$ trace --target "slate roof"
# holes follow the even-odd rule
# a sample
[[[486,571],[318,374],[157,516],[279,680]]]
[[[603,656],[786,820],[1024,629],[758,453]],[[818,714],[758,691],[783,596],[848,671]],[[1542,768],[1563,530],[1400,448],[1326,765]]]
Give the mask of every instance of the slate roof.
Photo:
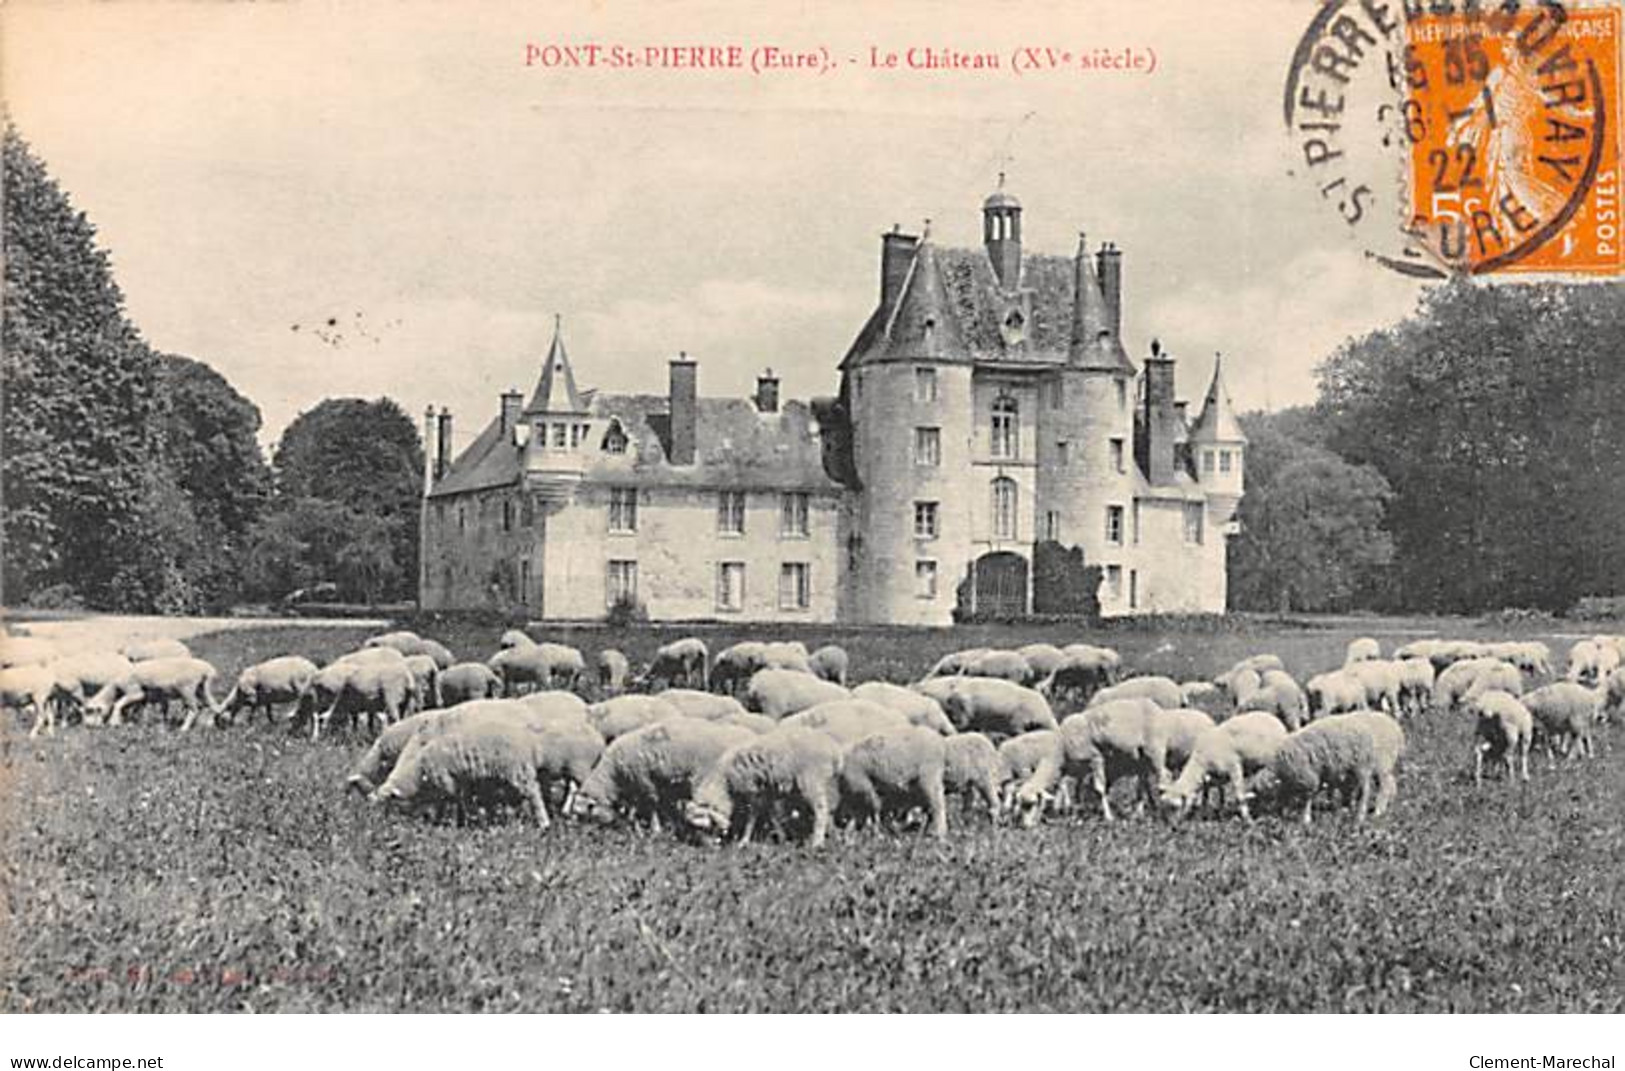
[[[1216,354],[1213,377],[1201,410],[1191,427],[1189,437],[1192,442],[1216,442],[1245,444],[1247,440],[1222,381],[1222,358]]]
[[[562,337],[560,321],[556,318],[555,331],[548,353],[542,364],[542,371],[533,395],[523,411],[527,414],[544,413],[584,413],[581,396],[578,392]]]

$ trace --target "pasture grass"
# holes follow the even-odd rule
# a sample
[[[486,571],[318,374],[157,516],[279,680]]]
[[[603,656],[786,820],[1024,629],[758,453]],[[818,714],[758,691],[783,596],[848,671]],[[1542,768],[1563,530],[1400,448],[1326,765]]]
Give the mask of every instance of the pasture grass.
[[[1531,785],[1470,781],[1471,725],[1438,717],[1411,721],[1397,805],[1384,820],[1360,826],[1338,811],[1305,828],[1281,816],[1163,821],[1131,812],[1115,824],[1071,815],[1026,832],[958,813],[946,845],[904,831],[837,831],[823,852],[777,843],[716,847],[640,830],[556,824],[547,834],[513,821],[459,829],[381,811],[342,791],[343,776],[362,744],[297,738],[263,726],[180,735],[149,722],[118,731],[69,730],[31,742],[12,723],[0,731],[0,1010],[13,1011],[1474,1011],[1625,1012],[1625,774],[1617,727],[1597,758],[1552,769],[1537,758]],[[1338,661],[1351,631],[1260,628],[1204,634],[1129,632],[1107,637],[1135,669],[1206,677],[1248,652],[1276,650],[1300,677]],[[213,633],[191,645],[230,678],[241,665],[282,652],[328,658],[365,634],[291,627]],[[913,676],[943,651],[984,641],[963,633],[821,633],[848,644],[858,676]],[[432,632],[459,652],[484,658],[500,628],[450,625]],[[653,629],[617,636],[617,645],[641,659],[668,633]],[[1006,644],[1026,637],[993,629],[986,637]]]

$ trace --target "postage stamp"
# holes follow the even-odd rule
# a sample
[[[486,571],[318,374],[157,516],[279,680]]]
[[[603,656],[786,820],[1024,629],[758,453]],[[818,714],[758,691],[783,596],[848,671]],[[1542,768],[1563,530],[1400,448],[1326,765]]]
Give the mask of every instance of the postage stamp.
[[[1405,274],[1426,277],[1487,273],[1614,277],[1625,272],[1619,197],[1621,9],[1614,3],[1584,6],[1552,0],[1407,0],[1402,4],[1327,0],[1301,42],[1288,74],[1286,113],[1309,177],[1346,224],[1367,240],[1368,257]]]

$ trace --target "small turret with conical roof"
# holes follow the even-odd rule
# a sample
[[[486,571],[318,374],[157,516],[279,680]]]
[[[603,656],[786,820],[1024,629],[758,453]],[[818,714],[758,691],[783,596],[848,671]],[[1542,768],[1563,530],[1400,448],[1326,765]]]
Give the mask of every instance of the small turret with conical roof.
[[[1213,376],[1200,412],[1192,425],[1188,439],[1198,478],[1211,498],[1230,500],[1231,513],[1244,490],[1244,452],[1247,441],[1223,382],[1222,354],[1215,354]]]
[[[582,479],[585,465],[584,448],[590,429],[587,409],[578,390],[562,335],[562,317],[556,314],[554,333],[535,388],[521,415],[531,429],[528,439],[520,447],[524,454],[524,482],[526,487],[549,499],[568,498]]]

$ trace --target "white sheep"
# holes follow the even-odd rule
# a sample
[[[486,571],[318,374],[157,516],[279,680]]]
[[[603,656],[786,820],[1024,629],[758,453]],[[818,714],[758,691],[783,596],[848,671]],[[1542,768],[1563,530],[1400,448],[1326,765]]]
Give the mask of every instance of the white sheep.
[[[1036,770],[1048,760],[1060,763],[1062,742],[1058,730],[1039,730],[1007,738],[997,747],[1005,777],[1001,787],[1001,808],[1006,811],[1013,809],[1018,788],[1029,780]],[[1066,786],[1063,781],[1061,787],[1063,795]],[[1048,804],[1047,797],[1039,803]]]
[[[1365,708],[1383,711],[1397,717],[1400,712],[1401,677],[1397,663],[1381,660],[1366,660],[1345,666],[1342,672],[1359,680],[1364,689],[1364,701],[1359,705]]]
[[[702,639],[694,637],[684,637],[659,647],[642,679],[644,686],[653,691],[678,686],[686,688],[703,690],[709,687],[709,649]]]
[[[964,665],[960,675],[968,677],[978,677],[1003,680],[1026,686],[1037,683],[1039,676],[1025,658],[1017,651],[994,649],[981,654],[971,659]]]
[[[786,727],[806,728],[824,732],[845,744],[881,729],[902,727],[911,724],[907,716],[891,708],[859,699],[846,699],[822,703],[784,719],[780,724]]]
[[[699,783],[683,809],[690,826],[718,835],[727,834],[741,818],[740,844],[748,844],[760,819],[772,817],[777,807],[802,807],[811,815],[813,823],[808,845],[815,849],[824,845],[838,797],[837,774],[841,761],[841,747],[833,738],[811,729],[783,728],[729,748]]]
[[[839,772],[842,807],[859,817],[877,819],[887,813],[905,813],[914,806],[924,806],[929,816],[928,830],[939,839],[946,838],[948,820],[945,783],[946,749],[944,737],[918,726],[903,725],[867,734],[849,745],[842,754]]]
[[[383,784],[372,795],[380,801],[416,804],[432,801],[451,801],[461,808],[490,799],[493,791],[515,797],[528,806],[536,823],[546,829],[550,822],[538,775],[540,745],[537,735],[521,725],[489,720],[476,728],[412,737]]]
[[[399,662],[381,661],[364,661],[350,664],[327,707],[314,716],[311,737],[314,742],[336,714],[349,715],[353,727],[360,719],[377,718],[379,731],[396,721],[406,712],[409,699],[414,689],[413,677],[403,658]]]
[[[185,643],[177,639],[156,639],[128,644],[121,653],[132,663],[162,659],[181,658],[191,658],[192,654]]]
[[[1608,722],[1615,713],[1625,717],[1625,666],[1611,672],[1600,689],[1603,694],[1603,700],[1598,709],[1598,721]]]
[[[1601,688],[1593,689],[1571,681],[1562,681],[1547,685],[1524,695],[1521,700],[1534,719],[1536,733],[1546,744],[1549,758],[1554,757],[1560,744],[1565,755],[1573,757],[1589,757],[1594,754],[1592,731],[1606,695]]]
[[[363,649],[385,647],[397,650],[404,656],[412,652],[407,648],[415,648],[422,638],[413,630],[397,630],[371,636],[363,642]]]
[[[715,720],[728,724],[744,728],[758,735],[764,735],[777,729],[781,723],[776,720],[763,715],[747,711],[728,714]]]
[[[1615,669],[1621,665],[1621,652],[1611,636],[1598,636],[1578,641],[1572,646],[1568,656],[1567,680],[1590,686],[1604,680]]]
[[[659,721],[679,716],[683,713],[663,696],[625,695],[610,698],[588,707],[588,719],[611,744],[616,738]]]
[[[1376,639],[1368,637],[1361,637],[1350,641],[1347,646],[1344,663],[1345,667],[1361,662],[1378,660],[1382,657],[1380,645]]]
[[[1098,690],[1109,686],[1115,681],[1121,666],[1120,656],[1114,649],[1085,644],[1071,644],[1061,649],[1062,661],[1049,676],[1047,694],[1056,702],[1087,703]]]
[[[425,654],[416,654],[406,657],[405,664],[412,676],[414,693],[409,704],[414,710],[420,710],[435,706],[442,705],[438,684],[441,668],[432,656]]]
[[[86,716],[111,726],[122,725],[124,712],[132,707],[155,702],[161,704],[166,720],[170,701],[179,701],[187,712],[181,727],[189,730],[203,709],[213,713],[219,709],[210,689],[218,673],[209,662],[189,657],[170,657],[134,662],[129,676],[108,684],[85,703]]]
[[[1033,643],[1017,648],[1015,652],[1026,661],[1039,683],[1033,685],[1041,691],[1047,691],[1052,685],[1053,679],[1058,670],[1066,663],[1067,656],[1059,647],[1045,643]]]
[[[529,694],[516,700],[517,706],[523,710],[523,717],[532,723],[544,725],[565,722],[590,723],[588,704],[575,693],[560,691],[550,691]]]
[[[851,694],[842,686],[806,673],[788,669],[766,668],[753,675],[746,687],[743,701],[748,709],[779,719],[783,718],[822,703],[848,698]]]
[[[453,665],[441,671],[436,681],[437,705],[449,707],[472,700],[495,698],[503,694],[504,682],[486,663],[467,662]]]
[[[280,656],[246,667],[239,674],[232,690],[221,703],[219,715],[232,722],[237,712],[245,708],[249,711],[249,720],[262,711],[268,724],[275,722],[275,703],[292,703],[296,709],[310,687],[318,671],[314,663],[301,656]]]
[[[622,807],[650,820],[651,827],[658,829],[662,817],[674,822],[681,818],[681,807],[728,749],[758,738],[747,729],[727,724],[680,716],[667,719],[620,736],[608,746],[599,762],[577,793],[569,812],[607,821]]]
[[[658,695],[685,716],[705,720],[726,720],[746,712],[746,708],[733,696],[721,695],[689,689],[667,689]]]
[[[528,647],[514,647],[500,651],[488,661],[488,665],[502,680],[505,695],[513,696],[531,688],[573,688],[586,667],[581,654],[573,648],[553,643],[535,643]]]
[[[822,679],[846,687],[849,673],[849,656],[845,649],[838,645],[828,644],[813,651],[809,657],[809,664],[813,674]]]
[[[1232,671],[1251,670],[1261,675],[1270,669],[1285,670],[1284,662],[1278,655],[1271,653],[1262,653],[1249,656],[1238,661],[1232,667]]]
[[[478,724],[487,720],[520,726],[535,732],[570,729],[587,723],[585,706],[567,704],[568,693],[545,693],[545,697],[530,696],[517,700],[475,700],[454,707],[421,712],[402,719],[386,727],[373,741],[368,750],[352,769],[347,781],[349,787],[364,794],[371,792],[387,778],[410,741],[421,734],[435,734],[462,724]]]
[[[1462,698],[1463,701],[1468,701],[1484,691],[1498,689],[1506,691],[1514,695],[1521,695],[1525,690],[1523,676],[1516,666],[1491,658],[1477,673]]]
[[[346,780],[347,787],[363,795],[371,793],[390,775],[406,745],[419,731],[436,725],[446,718],[461,716],[466,710],[435,709],[417,713],[404,718],[385,728],[372,742],[369,748],[352,768]]]
[[[1310,715],[1316,717],[1359,710],[1365,708],[1367,691],[1364,683],[1350,672],[1343,670],[1337,670],[1312,676],[1304,688]]]
[[[812,675],[809,651],[801,641],[766,642],[762,651],[762,668],[788,669]]]
[[[766,666],[766,644],[758,641],[742,641],[731,646],[718,653],[712,665],[710,676],[712,688],[725,694],[735,694],[744,687],[755,673]]]
[[[1228,694],[1234,706],[1239,710],[1247,707],[1251,698],[1262,686],[1262,674],[1258,671],[1250,668],[1232,669],[1214,679],[1214,684]]]
[[[0,669],[34,665],[45,665],[64,655],[54,643],[45,639],[20,634],[0,638]]]
[[[499,640],[499,649],[504,650],[520,647],[534,646],[535,642],[527,633],[518,629],[507,629],[501,636]]]
[[[952,735],[945,739],[945,789],[949,795],[956,795],[966,800],[979,799],[985,806],[991,820],[997,822],[1000,813],[1002,788],[1007,777],[999,752],[984,734],[972,732]]]
[[[859,685],[852,690],[852,697],[886,706],[904,715],[910,722],[933,730],[944,736],[954,735],[955,729],[937,700],[914,689],[882,681],[870,681]]]
[[[1306,824],[1312,821],[1314,797],[1324,787],[1339,787],[1356,798],[1356,817],[1363,822],[1369,806],[1373,818],[1384,814],[1397,792],[1396,768],[1405,746],[1404,732],[1396,720],[1380,712],[1358,711],[1327,716],[1289,734],[1278,750],[1269,768],[1278,791],[1289,803],[1297,797],[1303,800],[1302,820]]]
[[[972,661],[990,652],[990,648],[978,647],[951,652],[939,658],[927,672],[926,679],[961,675]]]
[[[1260,686],[1249,693],[1241,709],[1268,712],[1276,716],[1287,729],[1296,729],[1308,720],[1308,701],[1302,688],[1284,671],[1271,669],[1264,673]],[[1371,665],[1376,663],[1361,663],[1361,665]]]
[[[1124,773],[1137,773],[1144,801],[1153,804],[1162,787],[1168,783],[1170,758],[1179,766],[1188,759],[1200,734],[1214,723],[1200,711],[1167,711],[1148,698],[1135,697],[1093,706],[1061,722],[1059,754],[1048,757],[1019,789],[1016,798],[1027,826],[1036,822],[1041,802],[1051,795],[1063,777],[1088,775],[1105,819],[1112,819],[1109,794],[1111,780]]]
[[[32,715],[31,737],[37,736],[41,730],[55,734],[55,716],[51,700],[58,680],[47,666],[39,664],[23,664],[0,669],[0,709],[15,709],[22,713]]]
[[[1224,690],[1219,686],[1210,681],[1195,680],[1180,683],[1180,703],[1182,707],[1203,709],[1211,714],[1219,710],[1228,699]]]
[[[1514,666],[1524,673],[1532,676],[1549,675],[1551,671],[1550,657],[1551,653],[1546,643],[1535,641],[1493,643],[1486,646],[1486,654]]]
[[[1179,685],[1170,678],[1152,675],[1131,678],[1096,692],[1089,701],[1089,706],[1093,707],[1126,699],[1146,698],[1166,709],[1180,709],[1183,698]]]
[[[944,712],[959,731],[977,731],[998,737],[1013,736],[1034,730],[1057,728],[1057,722],[1048,701],[1035,690],[1013,682],[995,678],[966,677],[955,679],[942,705]]]
[[[1408,658],[1395,661],[1396,671],[1399,678],[1401,710],[1408,715],[1419,715],[1425,713],[1429,705],[1435,681],[1435,673],[1431,662],[1425,658]]]
[[[55,681],[54,700],[60,714],[74,709],[82,711],[85,701],[106,685],[129,675],[134,665],[121,654],[111,653],[87,652],[81,654],[58,657],[46,664]]]
[[[1534,724],[1530,711],[1516,696],[1498,689],[1491,689],[1477,695],[1468,704],[1468,709],[1475,715],[1474,774],[1475,785],[1482,783],[1483,768],[1486,756],[1504,761],[1509,782],[1514,776],[1516,760],[1521,760],[1522,781],[1529,781],[1529,753],[1533,738]]]
[[[1184,810],[1210,785],[1229,786],[1243,818],[1250,819],[1246,779],[1269,765],[1289,733],[1274,711],[1243,712],[1198,735],[1189,758],[1178,777],[1161,792],[1163,804]]]
[[[615,648],[607,648],[600,651],[596,660],[597,677],[600,694],[609,697],[618,695],[626,688],[630,674],[630,661],[624,653]]]

